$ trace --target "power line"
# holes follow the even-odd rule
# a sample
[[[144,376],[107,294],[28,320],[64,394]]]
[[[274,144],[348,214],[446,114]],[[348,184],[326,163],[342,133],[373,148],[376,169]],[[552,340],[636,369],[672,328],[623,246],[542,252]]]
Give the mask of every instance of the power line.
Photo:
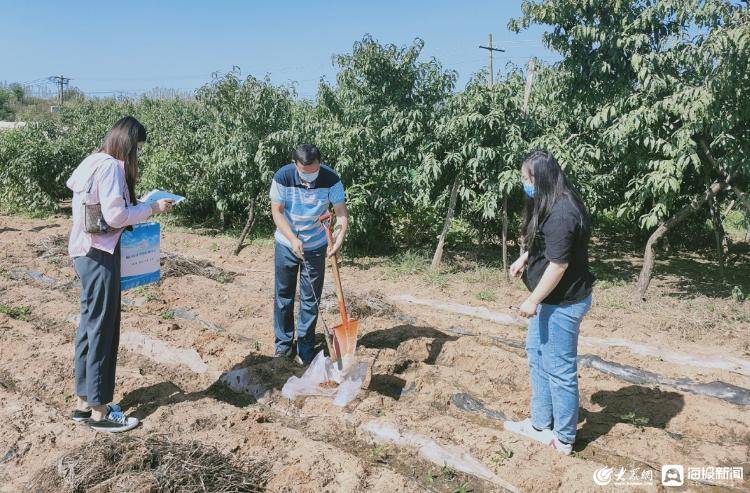
[[[49,82],[49,78],[47,77],[43,77],[45,78],[40,78],[28,81],[18,83],[23,86],[37,85],[37,84]]]

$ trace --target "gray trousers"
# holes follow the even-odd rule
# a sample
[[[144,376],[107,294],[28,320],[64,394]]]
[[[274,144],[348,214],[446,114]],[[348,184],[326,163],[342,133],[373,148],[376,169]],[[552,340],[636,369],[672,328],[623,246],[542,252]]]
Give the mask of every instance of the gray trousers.
[[[86,256],[74,258],[75,270],[81,282],[80,319],[74,342],[75,348],[75,391],[77,396],[85,396],[89,405],[103,405],[112,403],[115,383],[115,374],[119,342],[121,307],[120,276],[120,247],[118,243],[113,255],[91,247]]]

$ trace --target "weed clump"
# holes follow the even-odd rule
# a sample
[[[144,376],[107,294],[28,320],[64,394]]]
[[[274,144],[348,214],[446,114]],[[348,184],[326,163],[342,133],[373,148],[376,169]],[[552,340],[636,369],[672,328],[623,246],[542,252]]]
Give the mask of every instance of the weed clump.
[[[244,459],[241,463],[222,453],[216,448],[197,441],[177,442],[158,435],[144,438],[127,436],[119,439],[107,438],[96,440],[59,458],[57,464],[44,468],[34,475],[25,490],[32,492],[82,492],[94,490],[104,492],[192,492],[196,491],[217,492],[263,492],[269,478],[270,465],[267,459]]]

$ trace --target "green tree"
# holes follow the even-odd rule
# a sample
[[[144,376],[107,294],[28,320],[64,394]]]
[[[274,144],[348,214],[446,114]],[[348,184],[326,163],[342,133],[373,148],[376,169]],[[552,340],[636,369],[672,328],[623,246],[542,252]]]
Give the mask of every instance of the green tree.
[[[614,182],[629,184],[618,209],[622,215],[640,216],[640,226],[649,229],[656,227],[646,246],[643,267],[638,284],[638,294],[643,297],[650,281],[654,260],[654,244],[669,230],[707,202],[712,202],[730,187],[741,193],[741,184],[748,174],[748,50],[750,46],[747,6],[724,0],[679,1],[663,0],[605,2],[597,0],[562,0],[546,2],[523,2],[523,18],[511,23],[511,28],[522,29],[534,23],[552,26],[544,36],[545,42],[564,56],[562,66],[570,75],[570,97],[583,102],[591,129],[601,132],[608,151],[619,167],[604,170],[615,175]]]
[[[25,90],[22,85],[17,83],[12,83],[14,84],[10,84],[9,89],[14,100],[19,103],[23,103],[25,98]]]
[[[371,247],[378,247],[389,240],[389,236],[396,224],[415,212],[414,176],[420,163],[420,151],[433,132],[430,127],[433,112],[449,96],[455,85],[456,73],[444,70],[436,60],[421,61],[420,56],[424,43],[417,38],[408,48],[380,44],[368,35],[355,43],[352,53],[334,56],[334,62],[340,67],[334,87],[322,81],[318,94],[313,134],[324,155],[341,176],[347,190],[347,201],[352,214],[350,229],[352,242]]]
[[[255,160],[261,141],[268,135],[290,127],[293,96],[291,89],[274,86],[268,78],[261,80],[250,76],[243,81],[233,72],[200,89],[197,94],[198,103],[204,107],[207,117],[207,123],[201,136],[205,150],[203,166],[210,189],[210,196],[224,226],[232,219],[239,217],[246,208],[248,201],[266,193],[272,176],[280,163],[259,162]]]
[[[65,181],[68,177],[76,158],[74,150],[67,146],[61,138],[57,126],[46,123],[0,132],[0,209],[21,212],[32,213],[57,210],[59,200],[66,198]]]
[[[9,120],[13,118],[13,114],[11,109],[10,104],[12,97],[12,93],[7,89],[0,87],[0,120]]]
[[[17,83],[15,83],[8,85],[0,85],[0,120],[15,120],[17,116],[17,109],[24,103],[25,92],[24,87]]]
[[[441,261],[444,242],[451,223],[458,197],[460,197],[469,216],[477,217],[484,221],[496,220],[501,213],[504,200],[519,181],[518,164],[526,148],[522,127],[523,80],[518,73],[488,89],[484,80],[480,78],[471,82],[464,91],[453,96],[441,107],[434,123],[434,138],[424,144],[423,164],[416,176],[418,189],[424,191],[420,198],[426,203],[448,200],[447,211],[432,263],[432,268],[436,269]]]
[[[206,164],[208,160],[206,156],[208,116],[204,107],[193,101],[173,100],[155,100],[144,98],[139,103],[138,114],[148,132],[148,140],[140,159],[143,169],[140,190],[163,189],[189,198],[173,210],[179,217],[202,221],[215,215],[216,211],[211,184],[207,177]]]

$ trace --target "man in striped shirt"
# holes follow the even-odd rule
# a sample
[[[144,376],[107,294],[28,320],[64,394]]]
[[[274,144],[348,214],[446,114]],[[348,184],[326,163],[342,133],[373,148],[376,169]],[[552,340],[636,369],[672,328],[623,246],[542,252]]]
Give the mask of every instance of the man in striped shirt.
[[[274,311],[275,357],[292,357],[294,353],[293,343],[294,329],[294,304],[298,275],[300,280],[300,303],[297,330],[296,362],[309,365],[314,356],[315,331],[325,272],[325,259],[337,253],[341,247],[348,227],[348,218],[343,185],[335,171],[322,163],[319,150],[311,144],[302,144],[294,152],[294,163],[287,164],[277,171],[272,181],[270,193],[272,217],[277,228],[275,234],[275,296]],[[328,249],[326,232],[319,219],[328,209],[333,204],[337,225],[337,233],[332,246]]]

